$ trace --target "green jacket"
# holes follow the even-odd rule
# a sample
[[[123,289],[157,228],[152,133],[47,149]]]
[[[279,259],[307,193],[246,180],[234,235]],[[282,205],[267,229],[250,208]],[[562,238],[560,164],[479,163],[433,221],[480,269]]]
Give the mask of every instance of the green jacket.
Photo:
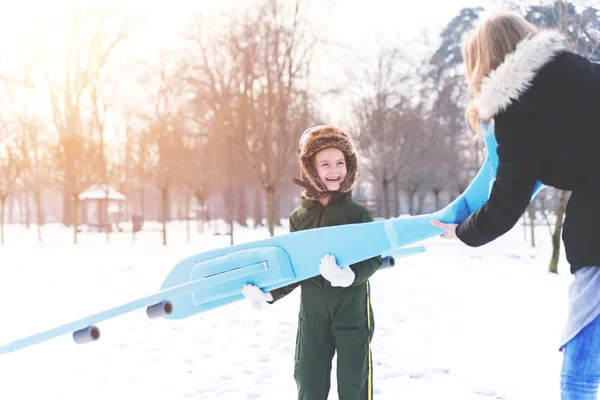
[[[340,194],[336,193],[324,208],[319,202],[303,199],[300,206],[292,212],[289,218],[290,232],[325,227],[357,223],[372,222],[374,218],[368,209],[352,200],[351,193]],[[346,288],[334,287],[320,275],[304,281],[295,283],[272,291],[274,302],[287,295],[300,285],[309,290],[341,291]],[[381,257],[377,256],[357,263],[350,266],[355,274],[355,279],[351,286],[358,286],[363,284],[378,270],[382,263]]]

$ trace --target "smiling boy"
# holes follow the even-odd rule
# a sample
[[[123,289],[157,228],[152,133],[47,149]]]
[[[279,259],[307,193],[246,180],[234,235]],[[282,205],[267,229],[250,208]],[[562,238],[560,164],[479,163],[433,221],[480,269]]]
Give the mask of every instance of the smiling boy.
[[[372,362],[370,344],[374,329],[373,313],[371,308],[368,278],[381,267],[381,257],[376,257],[348,266],[338,266],[334,255],[328,254],[321,259],[319,276],[266,293],[256,286],[245,285],[242,291],[247,298],[253,301],[266,301],[273,303],[288,294],[297,287],[301,285],[301,298],[295,357],[294,377],[297,383],[299,400],[327,400],[330,387],[330,379],[333,355],[337,351],[337,371],[338,395],[340,400],[371,400],[373,395],[372,378]],[[289,218],[290,232],[315,228],[374,221],[370,211],[352,200],[351,190],[357,185],[358,163],[355,145],[347,134],[332,125],[314,127],[305,131],[300,140],[299,161],[305,188],[300,207],[293,211]],[[347,246],[353,246],[350,240]]]

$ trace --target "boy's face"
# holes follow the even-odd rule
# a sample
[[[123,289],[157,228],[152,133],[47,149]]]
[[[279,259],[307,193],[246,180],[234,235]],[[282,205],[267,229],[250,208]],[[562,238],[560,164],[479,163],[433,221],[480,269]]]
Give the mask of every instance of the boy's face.
[[[314,159],[314,165],[319,177],[329,191],[335,191],[339,190],[340,186],[345,179],[347,174],[347,169],[345,157],[342,151],[334,147],[330,147],[317,152]]]

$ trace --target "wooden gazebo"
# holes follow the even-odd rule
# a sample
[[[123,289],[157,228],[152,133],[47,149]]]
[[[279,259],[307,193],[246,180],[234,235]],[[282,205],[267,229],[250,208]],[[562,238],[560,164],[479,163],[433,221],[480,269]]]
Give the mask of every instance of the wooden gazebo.
[[[82,221],[89,229],[87,230],[104,231],[107,226],[110,230],[111,223],[118,222],[117,216],[120,211],[120,205],[126,200],[126,196],[109,186],[104,184],[94,184],[85,191],[79,194],[79,199],[82,205],[83,218]]]

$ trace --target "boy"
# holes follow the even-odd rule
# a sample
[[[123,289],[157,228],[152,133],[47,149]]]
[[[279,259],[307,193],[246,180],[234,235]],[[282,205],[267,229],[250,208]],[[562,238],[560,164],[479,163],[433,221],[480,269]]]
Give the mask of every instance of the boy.
[[[340,400],[372,400],[372,361],[370,347],[374,326],[368,279],[381,265],[381,257],[375,257],[350,266],[338,267],[334,255],[327,254],[321,260],[320,269],[321,275],[266,293],[252,285],[244,285],[242,292],[249,300],[275,302],[294,290],[297,286],[301,286],[301,298],[295,358],[295,368],[294,377],[297,383],[299,400],[327,400],[329,391],[332,359],[337,350],[337,366],[338,394]],[[373,218],[368,209],[352,201],[351,192],[357,183],[358,163],[355,146],[351,138],[338,128],[331,126],[317,126],[304,132],[300,140],[299,161],[304,180],[298,182],[307,189],[302,194],[301,206],[292,212],[289,218],[290,232],[294,231],[354,223],[372,222]]]

